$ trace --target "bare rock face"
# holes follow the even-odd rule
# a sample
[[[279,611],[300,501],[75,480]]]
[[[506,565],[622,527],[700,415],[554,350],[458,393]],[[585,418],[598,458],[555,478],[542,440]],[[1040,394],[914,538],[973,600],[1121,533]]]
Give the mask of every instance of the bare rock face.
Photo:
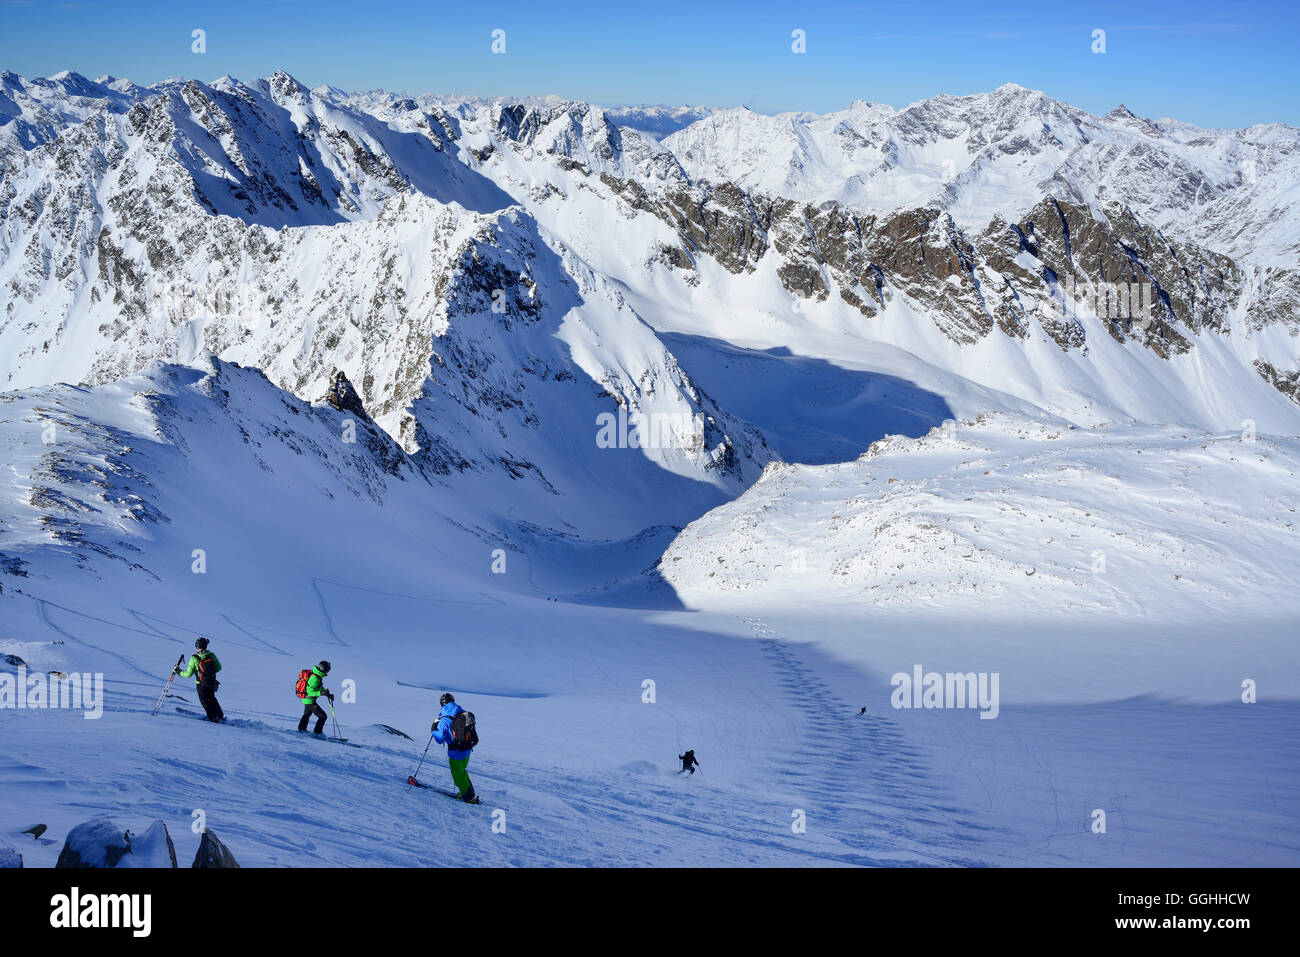
[[[1052,199],[1041,202],[1015,227],[1022,238],[1022,249],[1043,264],[1045,275],[1069,288],[1095,291],[1093,307],[1112,337],[1121,343],[1133,339],[1164,357],[1189,351],[1191,343],[1180,329],[1194,332],[1221,327],[1227,312],[1240,294],[1243,276],[1230,259],[1196,247],[1169,242],[1159,231],[1141,224],[1127,207],[1110,206],[1102,219],[1086,207]]]
[[[1240,305],[1253,329],[1279,323],[1294,327],[1300,307],[1300,270],[1267,268],[1253,274],[1225,255],[1188,242],[1172,240],[1125,205],[1111,202],[1099,209],[1061,197],[1046,196],[1015,224],[996,216],[978,236],[967,235],[939,206],[898,210],[883,216],[856,214],[835,201],[814,205],[748,193],[734,184],[674,187],[651,194],[638,183],[603,175],[603,182],[634,208],[652,213],[677,231],[682,246],[661,249],[659,258],[675,269],[692,271],[700,255],[709,256],[733,274],[751,272],[769,252],[778,258],[777,276],[794,299],[821,302],[835,294],[869,320],[900,294],[957,344],[976,343],[997,329],[1011,338],[1025,339],[1036,324],[1063,350],[1087,349],[1081,311],[1096,315],[1116,341],[1146,348],[1164,359],[1191,350],[1193,337],[1204,332],[1227,333],[1229,314]]]
[[[350,440],[355,441],[368,451],[375,464],[387,474],[400,478],[404,477],[405,456],[400,446],[374,422],[368,413],[360,396],[344,372],[336,368],[331,372],[327,392],[320,400],[345,416],[344,423],[349,429]]]
[[[371,420],[360,397],[351,382],[341,370],[334,369],[331,375],[328,390],[324,398],[336,411],[349,412],[366,421]]]
[[[1270,363],[1263,360],[1256,360],[1254,366],[1260,376],[1293,401],[1300,405],[1300,370],[1289,372],[1278,369]]]
[[[224,843],[209,829],[205,829],[202,835],[200,843],[192,868],[240,868],[233,855]]]
[[[726,183],[713,188],[699,187],[667,190],[655,210],[657,215],[676,228],[687,248],[707,253],[729,271],[736,274],[752,271],[768,246],[766,231],[770,218],[770,205],[756,205],[754,199],[734,184]]]
[[[107,817],[98,817],[75,827],[69,832],[55,868],[176,868],[177,864],[174,846],[164,823],[158,820],[141,836],[122,830]]]
[[[873,260],[893,287],[933,314],[934,321],[949,338],[962,343],[975,342],[993,329],[994,320],[984,305],[976,270],[981,258],[975,247],[957,227],[950,216],[934,208],[900,212],[879,223],[873,231],[868,249]]]

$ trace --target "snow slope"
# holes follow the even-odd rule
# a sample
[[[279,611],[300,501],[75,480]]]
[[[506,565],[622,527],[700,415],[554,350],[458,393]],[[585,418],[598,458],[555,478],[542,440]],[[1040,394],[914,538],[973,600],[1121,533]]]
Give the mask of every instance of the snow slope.
[[[1295,438],[1247,433],[1211,434],[1165,426],[1079,428],[1059,421],[1035,421],[1008,415],[983,415],[937,428],[921,439],[887,436],[854,461],[831,466],[771,466],[747,493],[691,524],[667,551],[659,568],[684,601],[758,590],[768,599],[794,600],[808,592],[865,608],[936,609],[955,618],[976,615],[989,606],[1051,609],[1062,616],[1097,614],[1130,619],[1158,613],[1162,621],[1194,619],[1239,607],[1265,618],[1294,615],[1298,604],[1287,584],[1300,563],[1300,531],[1294,494],[1300,467],[1300,443]]]
[[[1181,642],[1188,666],[1170,673],[1165,643],[1133,641],[1131,626],[1109,638],[1132,677],[1116,682],[1104,667],[1066,694],[1051,680],[1063,653],[1088,658],[1092,635],[1013,665],[1034,642],[1027,630],[920,628],[914,619],[876,619],[864,654],[862,615],[822,589],[804,589],[811,612],[778,594],[708,611],[683,611],[667,587],[625,583],[615,602],[585,589],[618,567],[591,542],[514,538],[491,522],[497,505],[438,488],[378,427],[362,422],[358,443],[339,442],[346,411],[304,403],[277,390],[258,373],[209,360],[206,368],[154,366],[145,377],[88,390],[68,386],[5,396],[4,560],[0,652],[21,655],[34,671],[103,672],[108,693],[102,719],[62,710],[1,710],[0,785],[6,797],[0,831],[11,841],[37,820],[50,826],[47,842],[23,849],[29,864],[52,864],[63,832],[99,810],[140,831],[155,817],[168,823],[183,861],[199,843],[187,826],[199,810],[244,865],[978,864],[1293,863],[1296,708],[1274,699],[1273,687],[1295,687],[1294,650],[1278,626],[1255,643],[1226,646],[1199,632]],[[1005,696],[997,722],[966,712],[894,712],[878,664],[881,647],[942,666],[937,652],[970,643],[962,663],[1003,667]],[[402,783],[417,763],[438,692],[448,689],[478,714],[483,742],[471,765],[485,804],[473,810]],[[168,667],[203,632],[224,663],[221,697],[231,724],[218,728],[170,710],[150,716]],[[340,723],[359,749],[297,737],[291,684],[298,668],[325,656],[333,662]],[[1216,665],[1270,676],[1268,702],[1232,708],[1230,686],[1205,695],[1205,671]],[[673,756],[692,746],[703,771],[680,780]],[[1108,839],[1087,831],[1096,806],[1113,811]],[[436,751],[420,778],[441,785],[446,775]],[[1190,728],[1199,744],[1195,762],[1182,757]],[[492,831],[495,809],[505,809],[505,833]],[[495,548],[505,549],[505,572],[494,574]],[[1279,459],[1285,450],[1263,443],[1259,456]],[[768,477],[730,509],[766,492]],[[205,571],[194,573],[194,548],[203,549]],[[805,833],[790,830],[797,811],[806,817]],[[691,547],[693,529],[668,554]],[[1165,703],[1192,690],[1195,703]]]
[[[1012,855],[1017,862],[1127,863],[1160,866],[1294,864],[1299,848],[1291,817],[1300,807],[1300,752],[1291,736],[1300,721],[1300,655],[1293,640],[1298,601],[1290,585],[1300,561],[1295,492],[1300,450],[1294,437],[1208,433],[1146,426],[1086,428],[1002,414],[948,424],[919,439],[887,436],[856,461],[832,465],[772,465],[746,494],[689,525],[665,552],[658,571],[687,606],[703,614],[747,617],[772,648],[812,650],[856,670],[855,699],[934,767],[942,768],[963,808],[977,807],[1021,837],[988,834],[988,841],[1004,849],[1021,838],[1034,846]],[[967,708],[895,709],[895,676],[924,672],[999,676],[998,715],[985,721]],[[1267,764],[1269,779],[1243,794],[1237,784],[1255,761]],[[806,673],[791,666],[795,688],[813,684]],[[1091,832],[1099,809],[1107,814],[1105,834]]]
[[[851,818],[865,798],[828,799],[784,776],[786,750],[750,719],[753,701],[780,698],[783,676],[750,641],[689,616],[552,602],[532,586],[534,556],[499,534],[467,526],[475,504],[435,494],[405,461],[390,472],[376,466],[389,449],[338,443],[340,412],[279,398],[257,373],[216,364],[207,371],[156,366],[147,378],[87,391],[60,387],[7,403],[4,428],[12,462],[5,526],[4,648],[42,670],[103,671],[108,685],[107,713],[98,721],[59,711],[4,711],[5,832],[37,816],[57,835],[91,805],[167,819],[184,858],[198,841],[183,825],[200,808],[244,864],[416,864],[883,863],[965,861],[965,852],[889,834],[884,827],[794,836],[786,825],[793,806],[824,807],[829,820]],[[485,745],[473,763],[487,806],[471,811],[425,791],[403,792],[437,693],[447,687],[478,712]],[[224,664],[222,698],[232,725],[219,729],[173,713],[149,716],[167,668],[198,632],[209,633]],[[364,752],[291,737],[295,703],[288,690],[298,667],[324,656],[335,664],[333,683],[355,681],[356,703],[338,708],[346,734],[367,746]],[[701,777],[680,783],[671,773],[671,756],[689,745],[700,751]],[[510,830],[495,836],[486,816],[504,806]],[[371,727],[380,722],[405,730],[417,740],[409,743]],[[29,863],[50,864],[59,848],[49,845],[28,856]],[[63,436],[53,450],[39,440],[51,421]],[[492,574],[495,547],[507,549],[505,574]],[[641,702],[646,677],[657,681],[657,703]],[[421,776],[440,783],[445,774],[436,758]],[[195,547],[205,550],[206,572],[191,572]],[[724,690],[720,677],[750,673]]]

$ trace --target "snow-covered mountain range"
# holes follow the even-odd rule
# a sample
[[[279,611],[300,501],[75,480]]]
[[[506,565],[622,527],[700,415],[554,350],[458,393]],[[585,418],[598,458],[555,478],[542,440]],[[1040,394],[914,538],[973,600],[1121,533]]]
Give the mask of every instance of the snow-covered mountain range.
[[[0,653],[110,675],[110,717],[142,735],[157,664],[203,632],[224,643],[235,675],[228,710],[257,713],[229,760],[248,763],[253,803],[223,804],[258,863],[282,863],[280,821],[263,814],[276,772],[252,756],[289,704],[269,705],[300,656],[341,655],[368,690],[351,723],[418,726],[431,689],[478,695],[497,720],[494,774],[534,825],[521,851],[475,842],[480,862],[638,863],[648,814],[673,863],[1109,863],[1254,860],[1294,864],[1294,848],[1274,840],[1289,809],[1265,783],[1217,798],[1205,776],[1269,763],[1273,780],[1294,778],[1297,756],[1260,743],[1295,726],[1295,708],[1266,711],[1258,744],[1191,766],[1164,757],[1186,724],[1236,743],[1249,719],[1208,708],[1236,697],[1242,677],[1268,672],[1277,697],[1300,696],[1300,661],[1283,624],[1299,609],[1286,587],[1300,554],[1294,511],[1300,425],[1300,130],[1278,124],[1214,131],[1117,109],[1100,118],[1013,83],[974,97],[937,96],[900,110],[863,101],[827,116],[694,107],[607,107],[549,97],[498,99],[309,89],[282,71],[260,80],[29,78],[0,72]],[[884,711],[869,740],[842,719],[859,696],[887,703],[887,676],[924,654],[937,665],[1004,671],[1004,736],[961,738],[978,783],[953,778],[944,762],[959,724],[917,725]],[[20,811],[38,813],[57,735],[74,734],[99,755],[72,789],[81,795],[135,756],[105,740],[92,728],[32,724],[0,776]],[[684,853],[673,791],[647,755],[701,743],[715,777],[699,846]],[[1154,730],[1131,754],[1094,756],[1009,798],[1007,781],[1058,743],[1108,735],[1132,721],[1135,707]],[[1119,764],[1133,775],[1114,787],[1144,824],[1123,846],[1092,843],[1073,824],[1109,798],[1088,789]],[[793,772],[751,723],[756,710],[834,748]],[[555,767],[619,798],[590,817],[554,806],[548,782]],[[356,835],[326,852],[337,863],[421,863]],[[383,805],[369,780],[320,821],[344,832],[359,810]],[[816,807],[827,827],[809,842],[790,837],[788,807]],[[1236,822],[1191,853],[1186,835],[1217,815]],[[1148,629],[1177,629],[1187,645],[1177,667]],[[669,692],[651,719],[639,696],[653,674]],[[592,735],[585,748],[554,745],[556,725]],[[1224,647],[1217,629],[1246,621],[1251,640]],[[124,806],[158,806],[151,785]],[[1167,789],[1200,796],[1171,810]],[[381,751],[397,778],[404,751]],[[1176,722],[1161,701],[1191,702]]]
[[[1100,312],[1105,335],[1165,358],[1226,342],[1256,378],[1281,385],[1296,373],[1300,243],[1300,131],[1277,125],[1224,132],[1140,119],[1119,108],[1101,119],[1012,84],[980,97],[936,97],[900,111],[859,102],[840,114],[763,116],[745,111],[616,111],[549,98],[510,102],[308,90],[283,73],[252,83],[171,81],[147,87],[68,74],[30,82],[7,72],[0,83],[4,322],[0,337],[11,387],[63,379],[101,381],[136,371],[151,357],[190,358],[202,348],[263,366],[277,383],[303,395],[318,390],[331,363],[344,369],[383,418],[408,404],[423,372],[383,373],[369,366],[383,353],[408,353],[409,336],[390,336],[390,323],[435,312],[429,299],[465,235],[507,211],[536,235],[593,298],[637,311],[653,328],[721,328],[733,342],[759,319],[846,332],[854,339],[897,341],[943,368],[958,364],[925,348],[936,327],[943,341],[978,346],[1006,341],[1022,356],[1047,339],[1066,360],[1088,369],[1100,357],[1087,318]],[[193,287],[219,316],[195,322],[175,292]],[[333,250],[326,277],[304,274],[301,259],[320,261]],[[698,114],[700,118],[661,138],[645,130]],[[429,230],[440,233],[447,252],[431,262]]]

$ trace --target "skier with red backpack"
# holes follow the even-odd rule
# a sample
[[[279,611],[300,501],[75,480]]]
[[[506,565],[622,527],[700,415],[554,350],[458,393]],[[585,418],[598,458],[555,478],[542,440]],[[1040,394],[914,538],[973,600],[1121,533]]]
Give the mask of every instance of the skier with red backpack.
[[[328,714],[317,704],[317,699],[322,696],[326,697],[333,703],[334,694],[324,687],[323,680],[332,667],[328,661],[322,661],[309,669],[301,669],[296,685],[296,694],[304,703],[304,711],[298,726],[300,732],[307,731],[309,721],[314,714],[318,718],[313,734],[322,735]]]
[[[225,721],[225,717],[216,697],[216,690],[220,687],[215,675],[223,668],[216,656],[208,650],[209,638],[199,637],[195,643],[196,653],[192,655],[184,671],[174,668],[173,673],[180,677],[195,677],[197,696],[205,711],[207,720],[217,723]]]
[[[432,738],[440,744],[446,745],[451,773],[457,789],[459,798],[470,804],[480,803],[467,772],[468,761],[474,747],[478,742],[474,715],[461,707],[450,693],[442,693],[439,703],[442,708],[431,729]]]

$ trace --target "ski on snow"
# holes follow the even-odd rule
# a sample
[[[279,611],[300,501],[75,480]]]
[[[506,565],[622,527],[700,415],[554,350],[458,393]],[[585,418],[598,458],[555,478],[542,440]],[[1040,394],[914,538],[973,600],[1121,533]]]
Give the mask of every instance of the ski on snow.
[[[217,722],[211,722],[205,714],[177,706],[175,706],[175,711],[180,714],[191,717],[211,723],[218,724],[226,723],[225,721]]]
[[[431,785],[423,783],[412,777],[408,777],[407,784],[435,792],[456,800],[462,800],[459,794]]]

